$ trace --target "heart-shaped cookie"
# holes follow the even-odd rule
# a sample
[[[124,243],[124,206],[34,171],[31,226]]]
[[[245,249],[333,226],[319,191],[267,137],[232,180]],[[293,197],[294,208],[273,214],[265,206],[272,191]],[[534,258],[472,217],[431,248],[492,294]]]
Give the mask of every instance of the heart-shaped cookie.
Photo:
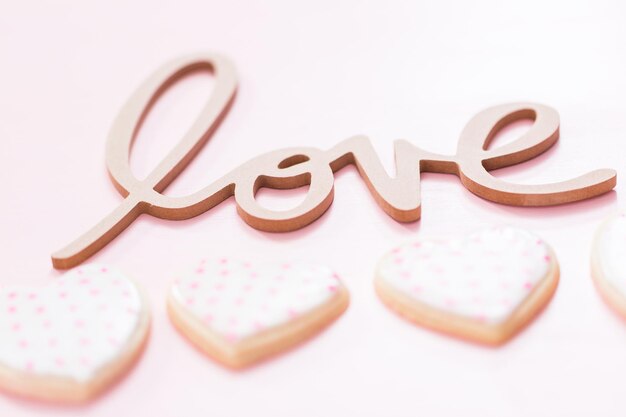
[[[596,287],[604,299],[613,309],[626,318],[626,214],[619,214],[604,221],[596,233],[592,250],[591,261],[592,275]]]
[[[349,303],[348,293],[336,274],[326,267],[289,264],[263,265],[225,258],[212,261],[203,261],[193,270],[177,278],[171,288],[168,299],[168,311],[175,326],[189,339],[205,353],[232,368],[244,367],[290,347],[313,335],[341,315]]]
[[[143,297],[137,286],[120,272],[105,266],[87,265],[73,270],[56,279],[49,285],[41,287],[8,286],[0,288],[0,387],[11,393],[45,400],[77,402],[86,400],[101,392],[119,377],[132,365],[141,352],[149,330],[149,314]]]
[[[559,270],[555,255],[546,243],[529,232],[511,227],[497,227],[478,232],[462,238],[446,240],[418,240],[395,249],[383,257],[378,266],[375,281],[376,290],[382,300],[394,310],[418,324],[470,340],[490,344],[499,344],[506,341],[528,322],[548,303],[558,284]]]

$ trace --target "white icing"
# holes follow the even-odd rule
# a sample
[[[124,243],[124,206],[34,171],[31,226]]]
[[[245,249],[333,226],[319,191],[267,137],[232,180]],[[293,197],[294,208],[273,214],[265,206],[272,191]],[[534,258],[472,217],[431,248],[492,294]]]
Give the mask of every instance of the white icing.
[[[115,360],[137,328],[142,307],[141,298],[135,285],[119,272],[104,266],[88,265],[72,270],[45,287],[6,286],[0,289],[0,364],[11,369],[35,374],[39,376],[64,377],[83,382],[90,380],[96,372]]]
[[[508,227],[498,227],[475,233],[463,238],[442,241],[430,240],[421,240],[396,248],[382,259],[378,269],[378,277],[395,289],[415,300],[437,309],[482,322],[494,324],[504,322],[546,275],[550,266],[550,250],[543,241],[527,231]]]
[[[177,279],[171,288],[171,296],[207,328],[232,343],[284,324],[311,311],[332,299],[342,285],[336,274],[326,267],[285,264],[281,265],[258,265],[231,259],[224,258],[213,261],[204,261],[195,269]]]
[[[595,255],[601,269],[602,276],[617,290],[622,294],[626,295],[626,215],[621,214],[606,221],[602,227],[596,239]]]

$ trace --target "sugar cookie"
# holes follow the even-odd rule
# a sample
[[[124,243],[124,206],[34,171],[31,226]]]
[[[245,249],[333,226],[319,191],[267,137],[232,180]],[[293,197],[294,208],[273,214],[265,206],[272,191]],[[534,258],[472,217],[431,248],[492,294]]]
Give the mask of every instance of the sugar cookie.
[[[592,276],[596,287],[605,301],[617,312],[626,318],[626,214],[619,214],[608,219],[602,223],[595,235],[592,251],[591,262]]]
[[[546,243],[529,232],[511,227],[497,227],[478,232],[465,237],[447,240],[424,239],[398,247],[381,259],[376,271],[375,288],[380,298],[391,308],[415,323],[473,341],[496,345],[505,342],[534,317],[549,301],[558,284],[559,270],[555,254]]]
[[[232,259],[224,258],[214,261],[204,261],[194,270],[176,279],[170,290],[168,300],[168,310],[172,321],[181,332],[205,353],[232,368],[242,368],[288,348],[308,338],[333,321],[345,311],[349,302],[348,292],[335,273],[324,267],[289,264],[275,265],[259,265]]]
[[[144,298],[135,283],[116,270],[104,266],[86,265],[66,273],[49,285],[42,287],[7,286],[0,289],[0,387],[9,393],[40,399],[62,402],[80,402],[90,399],[108,387],[132,365],[141,352],[148,335],[150,318]]]

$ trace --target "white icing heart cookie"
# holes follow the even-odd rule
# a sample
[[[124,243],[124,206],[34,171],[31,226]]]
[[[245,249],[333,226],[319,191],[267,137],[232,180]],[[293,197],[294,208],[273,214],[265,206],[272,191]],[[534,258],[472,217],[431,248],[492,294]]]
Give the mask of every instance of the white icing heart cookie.
[[[626,318],[626,214],[620,214],[605,220],[596,233],[592,250],[591,260],[592,276],[596,287],[605,301],[617,312]]]
[[[418,324],[473,341],[489,344],[502,344],[526,324],[547,304],[557,287],[559,275],[558,263],[552,250],[544,241],[526,231],[510,227],[498,227],[475,233],[463,238],[447,240],[419,240],[397,248],[382,258],[376,272],[375,287],[380,298],[395,311]]]
[[[125,372],[139,356],[147,338],[149,327],[149,313],[143,298],[137,286],[120,272],[104,266],[88,265],[70,271],[49,285],[37,288],[18,286],[0,287],[0,387],[9,392],[33,398],[64,402],[76,402],[88,400],[105,389]]]
[[[335,273],[324,267],[286,264],[278,265],[260,265],[225,258],[214,261],[204,261],[195,269],[177,279],[170,289],[168,300],[168,309],[172,321],[181,332],[205,353],[232,368],[241,368],[284,350],[308,338],[333,321],[345,311],[349,302],[348,292]]]

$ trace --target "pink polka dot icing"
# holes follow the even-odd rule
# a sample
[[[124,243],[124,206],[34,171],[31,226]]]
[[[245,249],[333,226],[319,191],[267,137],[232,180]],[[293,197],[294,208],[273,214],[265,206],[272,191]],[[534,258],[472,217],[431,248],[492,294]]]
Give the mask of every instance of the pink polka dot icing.
[[[497,227],[478,232],[463,238],[444,240],[419,240],[394,249],[382,259],[378,267],[378,277],[395,290],[414,300],[436,309],[486,323],[495,324],[504,322],[542,280],[546,278],[551,264],[551,253],[547,245],[540,239],[527,231],[509,227]]]
[[[0,289],[0,366],[13,370],[44,376],[68,378],[80,382],[88,381],[100,370],[117,357],[139,325],[139,314],[142,310],[142,300],[135,285],[119,272],[107,267],[95,265],[87,265],[71,271],[44,287],[5,286]]]
[[[208,261],[204,261],[191,271],[177,279],[171,288],[170,296],[181,306],[191,313],[207,328],[229,342],[234,343],[289,322],[316,309],[335,297],[342,286],[337,275],[327,267],[294,265],[288,263],[275,265],[263,265],[227,258]]]

